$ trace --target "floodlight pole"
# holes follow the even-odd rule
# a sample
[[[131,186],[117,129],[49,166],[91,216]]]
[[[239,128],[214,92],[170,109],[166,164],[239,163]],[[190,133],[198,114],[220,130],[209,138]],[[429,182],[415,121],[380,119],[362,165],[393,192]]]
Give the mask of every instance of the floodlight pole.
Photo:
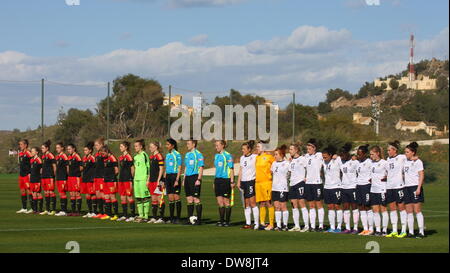
[[[169,138],[170,136],[171,119],[171,117],[170,119],[171,109],[171,95],[172,87],[173,86],[169,85],[168,104],[168,130],[167,134]]]
[[[371,98],[372,102],[372,120],[374,120],[375,130],[376,135],[379,136],[379,127],[380,115],[382,111],[381,111],[379,103],[373,98]]]
[[[229,93],[229,97],[230,113],[230,121],[232,128],[233,128],[234,128],[234,122],[233,118],[234,114],[233,116],[233,111],[231,110],[233,106],[232,93],[232,89],[230,89]],[[233,129],[232,130],[232,134],[235,134],[234,133],[234,129]],[[234,136],[232,135],[232,139]]]
[[[109,145],[109,139],[110,121],[110,82],[108,82],[107,85],[107,114],[106,118],[107,122],[106,137],[106,141]]]
[[[293,107],[292,114],[292,143],[296,142],[295,141],[295,107],[296,109],[295,101],[295,92],[293,92],[293,99],[292,103]]]
[[[44,140],[44,79],[41,79],[41,137],[42,143]]]

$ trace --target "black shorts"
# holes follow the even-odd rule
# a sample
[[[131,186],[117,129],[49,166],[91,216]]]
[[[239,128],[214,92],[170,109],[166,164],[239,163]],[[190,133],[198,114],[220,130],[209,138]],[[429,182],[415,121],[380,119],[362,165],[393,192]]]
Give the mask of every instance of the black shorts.
[[[386,200],[387,204],[394,203],[392,202],[399,203],[403,203],[404,201],[404,193],[403,189],[388,189],[386,192]]]
[[[288,192],[272,191],[272,201],[275,202],[275,201],[282,202],[287,202],[288,198]]]
[[[198,174],[195,175],[187,176],[186,175],[184,184],[186,197],[192,197],[199,198],[200,196],[201,189],[201,185],[197,186],[195,184],[198,178]]]
[[[342,189],[341,191],[342,203],[344,203],[357,204],[356,189]]]
[[[424,195],[423,186],[421,189],[420,195],[416,196],[415,191],[416,191],[418,186],[410,186],[404,188],[404,202],[405,204],[409,204],[424,203]]]
[[[241,181],[241,187],[239,187],[243,190],[244,198],[246,199],[251,198],[255,196],[255,180],[250,180],[252,181]]]
[[[291,187],[290,186],[288,197],[290,200],[299,199],[305,199],[305,182],[303,181]]]
[[[370,193],[370,200],[371,206],[375,205],[379,205],[386,206],[387,202],[386,201],[386,193]]]
[[[370,194],[371,184],[366,184],[368,185],[357,185],[356,188],[356,194],[357,204],[361,206],[371,207],[369,206],[371,205],[370,198]]]
[[[307,201],[319,201],[323,200],[323,191],[322,189],[323,185],[321,184],[305,184],[305,197]]]
[[[180,180],[177,187],[174,186],[176,178],[177,178],[177,174],[167,174],[164,182],[165,184],[166,190],[166,194],[175,194],[180,195],[181,191],[181,184]]]
[[[338,205],[342,203],[341,193],[341,189],[324,189],[324,200],[325,204],[334,204]]]
[[[215,178],[214,183],[215,196],[218,197],[231,198],[231,180],[226,178]]]

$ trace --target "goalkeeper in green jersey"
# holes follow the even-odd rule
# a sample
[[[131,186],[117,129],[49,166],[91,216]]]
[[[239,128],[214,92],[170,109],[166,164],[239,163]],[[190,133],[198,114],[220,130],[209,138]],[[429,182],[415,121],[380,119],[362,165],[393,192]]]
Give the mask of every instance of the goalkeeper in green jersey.
[[[143,139],[141,140],[137,140],[134,144],[134,146],[136,153],[134,157],[134,186],[133,184],[135,198],[136,198],[139,217],[134,221],[139,223],[143,222],[147,222],[149,214],[150,204],[150,193],[148,187],[150,171],[150,162],[148,154],[145,151],[145,143]]]

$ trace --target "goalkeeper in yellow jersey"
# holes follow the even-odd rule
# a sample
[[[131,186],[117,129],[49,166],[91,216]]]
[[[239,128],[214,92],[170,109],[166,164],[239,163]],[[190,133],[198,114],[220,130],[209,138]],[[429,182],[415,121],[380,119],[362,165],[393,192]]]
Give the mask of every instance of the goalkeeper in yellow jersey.
[[[255,186],[256,198],[256,202],[259,203],[260,211],[260,229],[265,228],[265,230],[274,230],[274,225],[275,211],[272,202],[272,195],[271,197],[272,189],[272,182],[271,165],[275,160],[273,156],[265,151],[265,143],[260,141],[257,145],[256,148],[258,155],[256,158],[256,181]],[[269,215],[269,225],[265,226],[265,220],[268,209]]]
[[[150,205],[150,192],[148,186],[149,182],[150,166],[150,160],[148,155],[145,151],[145,144],[144,140],[138,140],[134,144],[134,146],[136,153],[134,157],[134,193],[137,203],[138,213],[139,215],[135,222],[147,222],[148,220]]]

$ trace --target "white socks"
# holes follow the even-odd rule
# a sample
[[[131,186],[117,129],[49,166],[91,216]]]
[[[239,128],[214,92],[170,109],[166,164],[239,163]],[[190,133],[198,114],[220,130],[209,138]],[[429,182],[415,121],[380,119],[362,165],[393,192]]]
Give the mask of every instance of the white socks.
[[[309,216],[308,209],[305,207],[301,209],[302,213],[302,216],[305,227],[309,227]]]
[[[343,212],[342,210],[338,210],[336,211],[337,221],[337,229],[341,229],[342,228],[343,216]]]
[[[289,219],[289,211],[285,210],[287,211],[275,211],[275,213],[276,223],[278,228],[282,228],[282,224],[286,226],[287,226]]]
[[[345,210],[344,213],[344,218],[345,228],[346,230],[350,230],[351,228],[350,217],[351,215],[350,210]]]
[[[323,228],[324,220],[324,208],[319,208],[321,209],[318,209],[319,226],[319,228]]]
[[[383,212],[382,213],[383,228],[383,232],[387,233],[387,230],[389,222],[389,215],[387,211],[385,211]]]
[[[328,219],[330,224],[330,228],[333,230],[337,227],[335,227],[335,222],[336,214],[335,210],[328,210]]]
[[[369,229],[368,224],[368,218],[367,211],[363,210],[361,210],[360,213],[361,222],[363,226],[363,230],[367,230]]]
[[[401,233],[406,233],[407,219],[407,214],[406,210],[402,210],[401,212],[400,210],[400,217],[402,228]]]
[[[392,225],[392,232],[393,232],[397,233],[398,231],[398,218],[397,211],[390,211],[390,217]]]
[[[418,221],[419,233],[421,233],[423,236],[424,232],[424,218],[422,212],[418,213],[416,215],[417,223]]]
[[[275,216],[277,227],[280,228],[282,227],[282,212],[280,211],[275,211]]]
[[[252,208],[250,207],[246,207],[244,210],[245,217],[246,223],[246,225],[251,225],[252,221],[251,220],[251,215],[253,211],[253,215],[255,226],[259,227],[259,210],[257,206]]]
[[[373,218],[376,230],[376,232],[381,232],[381,219],[380,214],[378,211],[377,213],[373,212]]]
[[[255,227],[259,227],[259,220],[260,222],[259,215],[259,210],[258,206],[253,207],[252,209],[254,220]]]
[[[294,208],[292,209],[293,219],[295,227],[300,227],[299,221],[300,213],[298,208]]]
[[[413,213],[407,213],[407,224],[409,232],[409,234],[414,235],[414,217]],[[419,231],[420,234],[424,235],[424,218],[422,212],[416,214],[416,218],[418,223]]]
[[[374,215],[373,210],[368,210],[367,212],[368,226],[370,231],[373,231],[374,229]]]
[[[289,219],[289,211],[287,210],[285,211],[283,211],[282,214],[283,221],[283,225],[287,227]]]
[[[409,234],[414,235],[414,214],[412,213],[407,213],[407,221],[409,232]]]
[[[246,221],[246,225],[251,225],[251,209],[250,207],[246,207],[244,211]]]
[[[356,209],[352,211],[353,216],[354,230],[357,231],[358,229],[359,217],[360,213],[359,215],[359,211],[360,210]]]
[[[315,229],[316,225],[316,212],[315,208],[311,208],[309,211],[309,215],[310,223],[312,229]]]
[[[359,215],[359,211],[360,210],[356,209],[351,211],[349,210],[345,210],[344,212],[343,219],[344,217],[345,229],[347,230],[351,230],[351,215],[353,215],[353,218],[354,230],[358,230]],[[367,214],[365,214],[365,220],[367,223]]]

